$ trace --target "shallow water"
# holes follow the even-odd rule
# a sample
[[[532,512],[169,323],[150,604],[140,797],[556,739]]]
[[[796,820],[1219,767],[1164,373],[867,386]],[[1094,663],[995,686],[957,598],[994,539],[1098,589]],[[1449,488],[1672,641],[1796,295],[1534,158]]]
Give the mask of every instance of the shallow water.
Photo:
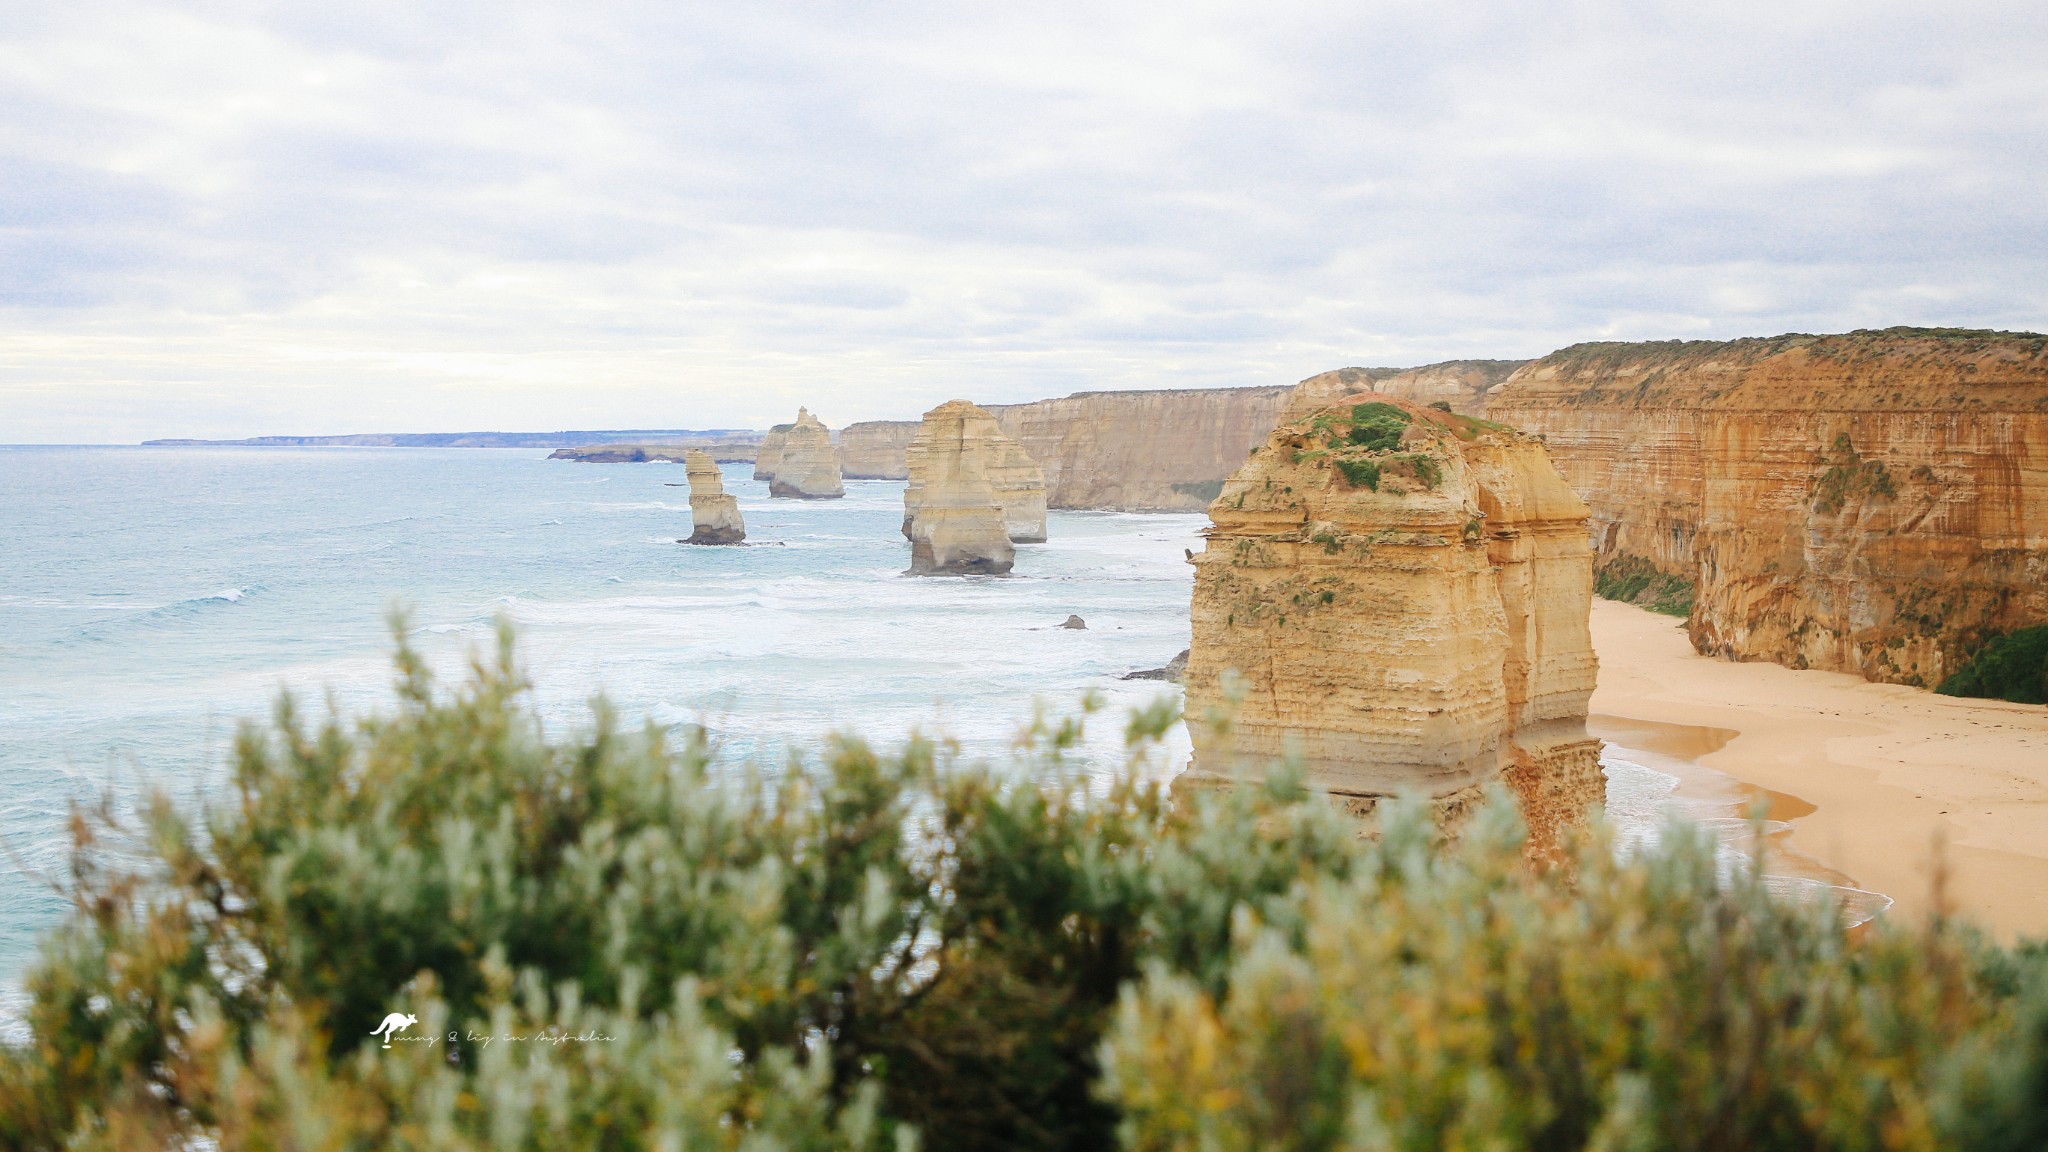
[[[154,785],[191,800],[217,788],[238,720],[266,715],[281,686],[355,713],[384,703],[392,680],[384,612],[396,602],[412,609],[412,640],[438,669],[455,674],[503,613],[518,626],[541,712],[554,727],[584,723],[589,697],[602,691],[625,717],[706,724],[734,756],[772,755],[848,726],[886,744],[919,727],[953,735],[970,755],[1000,755],[1038,703],[1069,710],[1084,691],[1102,692],[1111,710],[1093,725],[1087,755],[1104,770],[1121,758],[1121,711],[1178,688],[1119,675],[1161,665],[1188,644],[1189,565],[1205,516],[1051,512],[1049,543],[1021,546],[1011,578],[908,578],[899,482],[848,482],[844,501],[770,500],[744,465],[725,468],[727,488],[739,497],[753,547],[679,546],[691,527],[681,466],[573,464],[531,450],[0,448],[0,832],[12,854],[0,862],[0,1017],[41,932],[59,919],[64,903],[43,877],[62,875],[68,805],[105,792],[123,809]],[[1648,830],[1683,798],[1667,773],[1618,753],[1609,755],[1610,808],[1624,827]],[[1166,749],[1172,763],[1185,761],[1186,735],[1176,727]],[[1083,631],[1056,628],[1070,613],[1087,620]]]

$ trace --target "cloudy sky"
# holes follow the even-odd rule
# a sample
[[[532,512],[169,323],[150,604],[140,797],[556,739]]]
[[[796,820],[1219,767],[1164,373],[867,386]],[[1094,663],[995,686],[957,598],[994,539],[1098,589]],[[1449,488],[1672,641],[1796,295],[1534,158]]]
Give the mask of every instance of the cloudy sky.
[[[1088,389],[1275,384],[1336,366],[1537,355],[1575,340],[1734,336],[1905,324],[2048,328],[2048,4],[1747,0],[1124,3],[426,2],[117,4],[0,0],[0,442],[120,442],[152,437],[410,430],[766,426],[806,402],[829,422],[910,416],[953,396],[1004,402]]]

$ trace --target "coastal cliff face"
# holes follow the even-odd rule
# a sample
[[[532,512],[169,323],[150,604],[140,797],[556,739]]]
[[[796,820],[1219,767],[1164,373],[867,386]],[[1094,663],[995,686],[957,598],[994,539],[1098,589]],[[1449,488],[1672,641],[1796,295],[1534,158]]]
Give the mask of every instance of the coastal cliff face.
[[[1515,360],[1454,360],[1408,369],[1352,367],[1340,369],[1303,381],[1322,383],[1338,395],[1367,392],[1424,405],[1436,402],[1447,403],[1454,412],[1478,416],[1486,414],[1489,394],[1529,361]]]
[[[786,431],[770,481],[770,496],[815,499],[844,497],[837,453],[826,427],[804,408],[800,408],[799,417]]]
[[[849,425],[838,433],[838,443],[843,477],[850,479],[875,479],[888,480],[905,479],[908,474],[908,450],[921,425],[916,421],[867,421]]]
[[[1443,819],[1454,825],[1490,781],[1505,781],[1524,806],[1539,849],[1604,793],[1597,748],[1583,724],[1596,669],[1587,626],[1592,581],[1585,506],[1551,466],[1540,443],[1503,427],[1365,393],[1326,403],[1327,393],[1313,387],[1211,504],[1207,548],[1196,557],[1186,712],[1195,717],[1226,704],[1226,676],[1242,677],[1231,744],[1250,762],[1275,760],[1292,749],[1307,761],[1314,781],[1361,815],[1394,791],[1417,790],[1433,798]],[[1197,756],[1187,778],[1196,783],[1225,781],[1232,755],[1205,726],[1190,725]]]
[[[991,474],[1003,469],[1016,449],[985,411],[966,401],[951,401],[927,412],[908,451],[910,481],[905,493],[905,532],[912,542],[912,572],[918,575],[1009,573],[1015,561],[1010,530]],[[1043,510],[1041,490],[1039,539],[1043,539]]]
[[[772,480],[779,465],[784,444],[788,433],[794,425],[779,424],[772,427],[762,440],[757,450],[753,480]]]
[[[1544,436],[1567,480],[1592,506],[1592,538],[1604,585],[1628,592],[1661,581],[1692,593],[1688,632],[1701,653],[1858,673],[1872,680],[1932,686],[1956,670],[1987,637],[2048,620],[2048,339],[2037,335],[1897,329],[1878,332],[1733,341],[1578,345],[1529,364],[1489,396],[1491,416]]]
[[[1273,426],[1291,389],[1286,387],[1081,393],[1027,404],[986,406],[1000,425],[1043,469],[1050,507],[1193,512],[1205,506],[1228,476]]]
[[[690,449],[686,457],[686,474],[689,486],[689,498],[693,519],[693,531],[686,543],[719,545],[741,543],[745,538],[744,522],[735,497],[724,491],[721,474],[713,457],[702,450]]]

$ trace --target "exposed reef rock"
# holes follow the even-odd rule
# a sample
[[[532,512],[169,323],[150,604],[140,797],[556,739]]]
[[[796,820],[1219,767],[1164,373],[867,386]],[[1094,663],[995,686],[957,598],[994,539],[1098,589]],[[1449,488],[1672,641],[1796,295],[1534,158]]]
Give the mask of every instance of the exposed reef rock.
[[[1179,683],[1183,681],[1191,650],[1184,649],[1165,665],[1159,668],[1140,670],[1125,674],[1120,679],[1125,681],[1152,680]]]
[[[1008,437],[987,411],[967,401],[955,399],[925,414],[920,430],[906,450],[908,481],[904,494],[903,535],[914,540],[914,523],[931,480],[931,445],[959,439],[960,451],[975,456],[977,474],[988,484],[1011,543],[1039,543],[1047,539],[1046,489],[1041,468],[1012,438]]]
[[[784,444],[793,424],[779,424],[772,427],[763,439],[757,450],[753,480],[772,480],[780,463]]]
[[[804,408],[800,408],[798,420],[786,430],[770,480],[770,496],[815,499],[844,497],[844,493],[837,453],[826,427]]]
[[[843,476],[848,479],[902,480],[908,477],[907,450],[921,425],[919,421],[866,421],[849,425],[838,433],[838,444]]]
[[[912,572],[916,574],[1003,574],[1012,570],[1015,554],[1005,517],[987,472],[998,457],[993,423],[982,410],[964,401],[952,401],[927,413],[909,455],[914,480],[906,490],[906,532],[912,543]]]
[[[1856,673],[1873,680],[1933,686],[1955,671],[1992,635],[2048,621],[2048,337],[2031,334],[1893,328],[1834,336],[1799,335],[1734,341],[1577,345],[1530,363],[1489,395],[1490,413],[1544,437],[1565,477],[1592,507],[1592,535],[1604,593],[1685,614],[1693,644],[1701,653]]]
[[[1455,825],[1491,781],[1504,781],[1523,806],[1538,851],[1604,793],[1597,746],[1583,726],[1596,668],[1587,626],[1592,582],[1586,506],[1561,479],[1537,439],[1488,422],[1363,393],[1332,404],[1307,404],[1321,386],[1305,389],[1305,409],[1274,431],[1211,505],[1207,547],[1194,558],[1193,642],[1186,669],[1187,715],[1197,718],[1226,705],[1226,676],[1242,677],[1231,748],[1203,724],[1190,724],[1197,757],[1186,778],[1195,783],[1228,781],[1237,753],[1249,767],[1298,751],[1318,784],[1362,816],[1395,791],[1414,790],[1432,797],[1445,823]]]
[[[721,474],[712,456],[703,451],[693,449],[688,452],[686,464],[694,529],[686,543],[714,545],[737,544],[745,539],[744,523],[736,498],[724,491]]]

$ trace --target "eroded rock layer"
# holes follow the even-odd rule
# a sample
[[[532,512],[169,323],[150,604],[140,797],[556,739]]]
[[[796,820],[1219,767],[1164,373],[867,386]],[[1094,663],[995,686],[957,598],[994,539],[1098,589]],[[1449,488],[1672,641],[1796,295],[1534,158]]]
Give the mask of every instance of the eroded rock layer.
[[[2048,620],[2048,337],[2029,334],[1893,329],[1836,336],[1791,336],[1737,341],[1578,345],[1529,364],[1489,395],[1490,414],[1545,437],[1564,476],[1592,507],[1592,537],[1604,586],[1631,593],[1662,579],[1693,594],[1687,629],[1700,652],[1857,673],[1874,680],[1933,686],[1952,673],[1988,636]]]
[[[1259,764],[1298,752],[1318,784],[1361,814],[1397,790],[1422,791],[1453,821],[1495,780],[1517,795],[1541,845],[1603,795],[1597,744],[1583,727],[1596,669],[1587,625],[1592,579],[1585,506],[1552,467],[1540,442],[1505,427],[1367,393],[1330,402],[1311,387],[1300,405],[1226,485],[1210,509],[1208,544],[1194,560],[1193,643],[1186,671],[1188,716],[1225,706],[1226,675],[1243,677],[1230,749],[1203,723],[1191,723],[1196,753],[1191,782],[1227,780],[1237,764]]]
[[[991,476],[1006,469],[1015,470],[1016,445],[1002,434],[989,414],[967,401],[951,401],[927,412],[907,453],[911,479],[905,491],[905,531],[912,544],[912,572],[919,574],[1004,574],[1014,566],[1014,552],[1009,524]],[[1039,539],[1043,539],[1043,487],[1039,487]]]
[[[687,452],[685,463],[693,521],[693,532],[686,542],[694,544],[737,544],[745,539],[744,523],[736,498],[724,491],[721,474],[714,458],[702,450],[692,449]]]
[[[843,497],[844,493],[837,453],[827,428],[804,408],[800,408],[798,419],[786,431],[770,481],[770,496],[815,499]]]
[[[1355,367],[1335,370],[1303,382],[1327,381],[1339,395],[1370,391],[1386,398],[1406,400],[1421,404],[1445,403],[1455,412],[1470,415],[1485,415],[1489,393],[1528,361],[1510,360],[1455,360],[1408,369]]]
[[[866,421],[849,425],[839,431],[838,440],[842,473],[845,479],[901,480],[907,478],[907,451],[920,426],[918,421]]]
[[[753,480],[772,480],[781,458],[782,448],[792,424],[779,424],[772,427],[763,439],[757,450]]]
[[[1014,543],[1043,543],[1047,537],[1047,506],[1046,489],[1041,468],[998,424],[985,409],[963,400],[954,400],[927,413],[906,451],[907,482],[904,494],[903,534],[914,539],[913,525],[931,476],[930,449],[937,437],[954,435],[957,424],[964,450],[975,455],[978,472],[991,489],[994,503],[1001,512],[1010,541]]]

